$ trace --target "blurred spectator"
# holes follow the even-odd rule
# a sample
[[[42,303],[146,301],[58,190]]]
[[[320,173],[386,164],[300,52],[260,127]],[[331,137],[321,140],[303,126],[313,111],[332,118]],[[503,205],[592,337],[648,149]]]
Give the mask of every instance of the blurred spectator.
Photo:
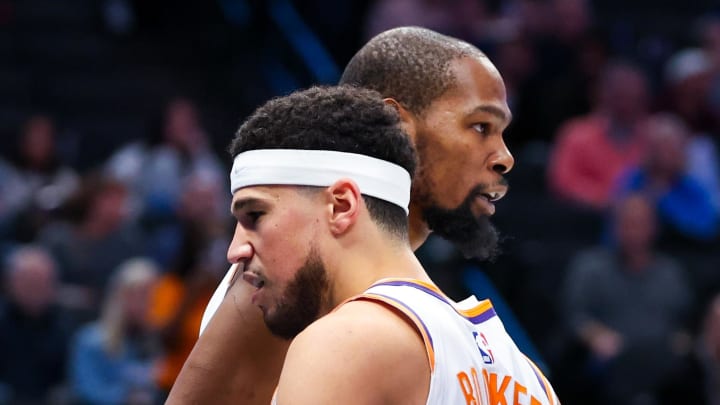
[[[708,405],[720,405],[720,295],[717,295],[706,309],[702,332],[696,346],[695,354],[701,367],[703,376],[701,378],[704,395]]]
[[[656,251],[654,245],[656,223],[653,205],[641,195],[633,194],[618,201],[613,214],[616,243],[613,247],[596,247],[577,254],[571,262],[567,276],[564,302],[569,329],[589,350],[589,358],[584,370],[590,378],[600,384],[592,395],[605,396],[603,403],[622,404],[657,403],[655,392],[663,378],[675,368],[683,351],[682,342],[688,339],[683,331],[691,305],[691,295],[684,279],[684,270],[674,259]]]
[[[522,27],[529,40],[533,43],[539,61],[538,74],[550,80],[551,87],[558,87],[568,93],[571,89],[561,85],[564,76],[571,75],[572,82],[588,75],[597,75],[604,64],[591,65],[586,58],[586,47],[595,34],[593,26],[594,14],[591,2],[584,0],[525,0],[521,11]],[[560,105],[552,103],[565,110],[572,109],[573,105],[565,104]],[[581,92],[582,87],[573,89],[576,92]]]
[[[546,37],[554,28],[555,17],[552,8],[547,6],[547,2],[543,0],[519,0],[513,4],[513,10],[520,22],[523,33],[530,38],[535,38]]]
[[[589,0],[553,0],[551,3],[556,21],[562,21],[562,24],[553,24],[554,32],[555,37],[561,42],[569,43],[580,40],[584,37],[592,23],[592,14],[591,5]]]
[[[668,108],[681,117],[688,125],[693,132],[706,133],[714,131],[717,127],[716,119],[713,115],[708,103],[713,67],[710,56],[704,50],[696,48],[687,48],[679,51],[671,56],[666,63],[664,77],[668,91],[666,104]]]
[[[167,221],[171,217],[180,196],[183,183],[188,176],[201,173],[207,176],[213,176],[220,181],[227,177],[221,163],[210,147],[207,135],[201,125],[195,105],[188,99],[178,98],[173,100],[167,105],[161,126],[153,136],[149,143],[134,142],[121,149],[112,156],[107,164],[108,175],[125,183],[133,193],[139,196],[142,216],[151,223]]]
[[[509,105],[512,111],[516,111],[516,107],[524,85],[536,67],[536,63],[535,58],[529,43],[522,36],[518,36],[499,43],[494,60],[502,74],[505,83]],[[527,136],[532,136],[538,134],[527,134]]]
[[[22,242],[31,242],[41,227],[47,223],[50,212],[61,206],[77,188],[79,179],[75,171],[62,163],[56,149],[55,128],[53,121],[47,116],[37,115],[30,118],[25,124],[18,142],[15,156],[8,163],[0,162],[0,203],[0,233],[4,222],[11,239]]]
[[[420,26],[431,29],[444,34],[458,37],[475,43],[484,31],[488,14],[484,3],[472,0],[453,0],[449,1],[435,0],[378,0],[371,6],[366,19],[365,35],[368,39],[386,30],[402,26]]]
[[[706,56],[710,64],[711,82],[711,88],[708,96],[711,109],[716,118],[720,111],[720,16],[716,13],[701,17],[698,22],[699,40],[702,50]]]
[[[591,114],[571,120],[561,127],[557,136],[557,141],[549,165],[549,186],[560,198],[576,204],[600,210],[608,207],[615,186],[622,173],[629,167],[640,161],[645,147],[645,141],[640,130],[648,109],[648,92],[646,79],[642,71],[631,65],[624,63],[613,63],[607,66],[600,82],[596,107]]]
[[[673,116],[665,114],[651,116],[645,127],[648,145],[643,162],[624,176],[620,183],[620,193],[635,192],[642,192],[656,205],[662,227],[661,234],[665,243],[677,245],[681,242],[709,242],[714,240],[718,233],[718,213],[713,205],[710,191],[688,173],[686,169],[688,130],[682,121]]]
[[[667,92],[664,103],[665,107],[678,115],[689,127],[689,135],[686,146],[687,154],[687,168],[688,174],[704,185],[706,189],[710,191],[714,206],[720,210],[720,160],[718,156],[716,141],[712,138],[717,136],[717,132],[720,128],[717,114],[714,113],[711,104],[711,85],[715,69],[711,58],[706,50],[689,48],[679,51],[668,60],[665,73]]]
[[[44,249],[34,246],[26,245],[18,248],[11,253],[8,259],[4,274],[7,299],[5,305],[0,304],[0,404],[35,404],[54,403],[52,397],[60,391],[60,386],[64,381],[66,356],[70,331],[70,324],[61,311],[54,303],[57,289],[57,275],[54,261]]]
[[[14,189],[19,180],[15,170],[11,165],[0,158],[0,179],[4,179],[0,183],[0,240],[11,240],[13,229],[19,208],[17,196],[8,190]]]
[[[589,1],[583,0],[522,0],[515,12],[520,20],[522,37],[528,42],[534,61],[527,80],[520,92],[517,102],[512,108],[515,118],[510,138],[514,144],[518,138],[523,143],[537,141],[550,142],[560,125],[571,117],[587,114],[591,109],[594,88],[607,62],[609,52],[603,38],[594,27],[594,12]],[[498,67],[506,79],[505,69]]]
[[[132,405],[152,404],[157,402],[157,391],[153,384],[154,362],[157,350],[154,337],[148,324],[147,314],[149,310],[151,293],[157,276],[157,269],[153,262],[140,258],[133,258],[123,263],[117,270],[109,286],[101,317],[98,321],[82,328],[74,339],[70,362],[70,380],[75,397],[83,404]]]
[[[710,405],[720,405],[720,295],[716,295],[710,302],[703,312],[703,321],[699,335],[696,340],[693,348],[686,357],[684,365],[668,378],[663,391],[663,400],[660,404],[672,405],[682,403],[686,403]]]
[[[224,184],[206,176],[193,176],[187,179],[177,210],[177,222],[160,230],[155,238],[154,250],[161,260],[167,261],[169,271],[160,278],[155,294],[152,309],[153,324],[160,329],[165,353],[160,363],[158,380],[161,388],[169,391],[196,341],[204,309],[227,268],[226,255],[230,232],[226,213],[229,205],[222,196],[226,196]]]
[[[68,203],[66,209],[69,221],[59,221],[49,224],[39,236],[39,242],[49,248],[60,264],[61,280],[64,285],[62,300],[64,304],[75,309],[81,319],[94,319],[97,315],[97,309],[112,270],[128,258],[141,254],[144,250],[143,235],[134,223],[128,221],[128,211],[127,207],[128,193],[123,184],[94,174],[84,177],[82,186]]]

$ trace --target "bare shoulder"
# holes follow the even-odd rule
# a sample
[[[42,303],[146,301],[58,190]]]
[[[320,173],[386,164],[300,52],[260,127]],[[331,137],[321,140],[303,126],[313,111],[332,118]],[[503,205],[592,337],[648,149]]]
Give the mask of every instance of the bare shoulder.
[[[430,368],[423,340],[416,328],[404,316],[381,304],[365,301],[355,301],[344,305],[336,311],[318,320],[297,336],[291,345],[282,372],[278,389],[278,405],[344,403],[350,395],[356,404],[424,403],[429,389]]]
[[[201,403],[224,404],[268,404],[278,381],[282,365],[289,343],[273,336],[264,324],[261,311],[251,303],[252,288],[247,283],[236,282],[231,287],[187,359],[170,393],[167,404],[188,404]]]

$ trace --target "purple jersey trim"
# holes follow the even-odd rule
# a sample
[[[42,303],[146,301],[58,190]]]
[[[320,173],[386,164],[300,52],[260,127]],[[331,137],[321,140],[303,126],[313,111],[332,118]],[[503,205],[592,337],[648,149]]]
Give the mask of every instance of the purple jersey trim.
[[[368,292],[369,295],[364,295],[360,296],[361,298],[372,299],[372,294],[377,296],[382,297],[397,304],[397,305],[401,306],[413,314],[417,320],[422,326],[425,332],[425,335],[428,336],[429,342],[434,351],[434,346],[432,336],[429,331],[427,327],[420,316],[411,308],[407,305],[395,298],[382,294],[375,292]]]
[[[470,317],[457,310],[448,300],[446,297],[434,290],[420,284],[415,283],[411,281],[401,280],[392,280],[375,284],[370,288],[377,286],[409,286],[420,290],[436,298],[449,305],[459,314],[474,324],[479,324],[490,319],[496,315],[494,308],[490,308],[476,316]]]

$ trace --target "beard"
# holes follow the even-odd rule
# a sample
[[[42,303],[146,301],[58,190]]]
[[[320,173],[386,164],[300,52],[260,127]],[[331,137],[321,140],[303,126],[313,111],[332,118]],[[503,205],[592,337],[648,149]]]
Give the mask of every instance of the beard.
[[[423,210],[423,217],[432,231],[453,244],[467,259],[472,258],[493,261],[500,252],[500,235],[487,216],[476,217],[472,212],[471,207],[472,201],[488,186],[478,185],[470,191],[464,201],[457,207],[453,209],[441,208],[433,199],[429,198],[430,202]]]
[[[326,307],[326,297],[329,286],[326,270],[317,251],[313,248],[308,255],[305,263],[299,268],[294,277],[287,286],[282,296],[278,301],[274,313],[264,313],[264,321],[272,334],[286,340],[290,340],[294,338],[308,326],[323,315],[321,311]]]

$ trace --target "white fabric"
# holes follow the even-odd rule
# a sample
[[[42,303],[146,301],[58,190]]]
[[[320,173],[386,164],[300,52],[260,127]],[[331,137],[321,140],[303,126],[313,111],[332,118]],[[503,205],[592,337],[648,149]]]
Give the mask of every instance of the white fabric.
[[[358,154],[334,151],[314,150],[265,149],[243,152],[236,156],[230,176],[231,182],[231,194],[241,188],[256,185],[286,185],[329,186],[341,178],[349,178],[357,184],[362,194],[370,196],[390,202],[403,208],[407,215],[410,196],[411,179],[408,172],[400,166],[380,159]]]
[[[229,288],[236,266],[237,265],[232,265],[216,289],[207,305],[202,317],[199,334],[201,335],[218,309],[224,298]]]
[[[549,383],[531,364],[521,352],[507,333],[499,317],[494,315],[479,323],[473,323],[453,308],[472,310],[469,306],[491,307],[487,301],[465,300],[461,303],[445,301],[411,285],[379,285],[369,288],[366,293],[384,296],[400,302],[413,311],[425,326],[431,338],[434,352],[435,367],[431,375],[430,389],[426,403],[432,405],[473,403],[480,405],[500,403],[516,403],[546,405],[558,404],[557,398]],[[468,377],[462,383],[461,375]]]

